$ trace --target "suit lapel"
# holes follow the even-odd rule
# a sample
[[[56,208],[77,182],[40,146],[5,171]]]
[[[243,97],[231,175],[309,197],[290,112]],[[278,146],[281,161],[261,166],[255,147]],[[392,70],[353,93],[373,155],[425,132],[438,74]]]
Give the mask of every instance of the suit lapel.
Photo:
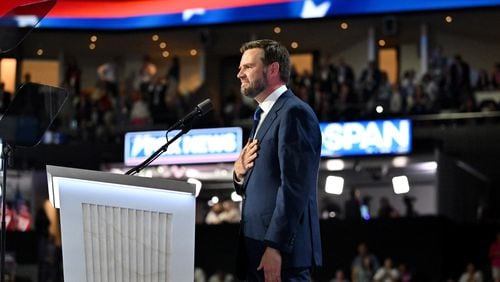
[[[267,132],[274,121],[278,116],[279,111],[285,103],[285,102],[291,93],[288,89],[287,91],[280,96],[273,106],[270,111],[267,115],[257,133],[256,138],[257,140],[261,141]]]
[[[266,116],[263,122],[257,133],[256,138],[261,144],[261,142],[274,121],[278,116],[280,110],[291,95],[293,95],[290,90],[288,90],[280,96],[273,106],[270,111]],[[246,190],[246,186],[249,178],[253,171],[253,168],[248,171],[247,175],[244,180],[243,186],[243,190]]]

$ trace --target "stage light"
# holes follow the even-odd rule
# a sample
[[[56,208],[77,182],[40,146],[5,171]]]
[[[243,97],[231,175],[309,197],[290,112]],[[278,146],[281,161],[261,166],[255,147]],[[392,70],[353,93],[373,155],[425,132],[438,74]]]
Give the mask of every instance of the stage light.
[[[274,27],[274,33],[278,34],[281,33],[281,28],[279,26],[275,26],[277,27]]]
[[[379,114],[383,113],[384,109],[383,106],[379,105],[377,105],[376,108],[376,112]]]
[[[340,25],[340,28],[343,30],[347,30],[349,26],[346,22],[342,22]]]
[[[96,42],[98,38],[97,37],[96,35],[92,35],[90,38],[91,43],[92,42]]]
[[[416,165],[415,165],[418,169],[428,171],[434,171],[436,170],[438,166],[437,162],[433,161],[428,161],[430,162],[425,162],[419,163]]]
[[[344,178],[336,176],[328,176],[326,179],[325,188],[325,192],[329,194],[332,194],[341,195],[343,191],[344,182]]]
[[[296,49],[297,49],[299,45],[298,44],[298,43],[294,41],[294,42],[291,43],[291,48]]]
[[[398,156],[393,159],[392,164],[394,167],[403,168],[401,167],[406,167],[408,163],[409,162],[408,157],[402,156]]]
[[[155,34],[153,35],[152,36],[152,41],[156,41],[155,42],[159,40],[159,35]]]
[[[445,20],[447,23],[451,23],[453,20],[454,19],[450,16],[446,16],[445,19]]]
[[[396,194],[401,194],[408,193],[410,189],[408,179],[407,177],[403,175],[403,176],[392,177],[393,189]]]
[[[36,53],[38,56],[42,56],[44,52],[44,50],[40,48],[40,49],[37,50]]]
[[[96,44],[92,43],[89,44],[89,49],[92,50],[94,50],[96,48]]]
[[[382,47],[386,45],[386,41],[382,39],[378,41],[379,46],[381,46]]]
[[[198,52],[196,49],[191,49],[190,52],[191,57],[192,56],[196,56]]]
[[[328,171],[340,171],[344,169],[345,168],[345,164],[343,160],[339,159],[332,159],[326,161],[326,167]]]
[[[163,57],[167,58],[170,54],[168,51],[163,51],[162,54]]]
[[[161,49],[165,49],[167,44],[165,43],[167,42],[161,42],[159,45],[159,46]]]

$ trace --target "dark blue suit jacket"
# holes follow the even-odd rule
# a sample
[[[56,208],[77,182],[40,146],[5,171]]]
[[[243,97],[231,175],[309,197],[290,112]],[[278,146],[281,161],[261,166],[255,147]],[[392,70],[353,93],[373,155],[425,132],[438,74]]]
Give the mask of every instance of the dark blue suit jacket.
[[[242,216],[243,236],[257,240],[264,241],[267,245],[279,249],[283,256],[283,267],[306,267],[322,265],[322,258],[317,203],[317,182],[321,145],[321,135],[317,118],[310,107],[289,90],[281,95],[263,121],[256,137],[259,142],[258,156],[253,167],[247,174],[242,185],[235,184],[236,192],[244,197]]]

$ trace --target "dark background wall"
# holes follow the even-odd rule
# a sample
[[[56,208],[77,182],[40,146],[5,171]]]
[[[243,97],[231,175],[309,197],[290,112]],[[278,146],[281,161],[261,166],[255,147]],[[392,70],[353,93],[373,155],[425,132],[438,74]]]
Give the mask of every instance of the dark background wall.
[[[366,242],[371,252],[376,255],[381,262],[388,257],[392,258],[395,264],[405,263],[413,273],[415,281],[444,281],[450,278],[457,280],[460,275],[465,269],[467,263],[472,262],[482,271],[486,279],[490,275],[489,263],[487,255],[490,244],[494,241],[496,232],[500,230],[500,226],[490,223],[481,223],[459,224],[443,217],[423,217],[419,218],[404,218],[381,220],[375,220],[364,222],[352,222],[340,220],[327,220],[321,222],[324,266],[314,270],[315,281],[328,281],[334,276],[336,269],[341,269],[350,274],[350,266],[357,252],[357,245],[361,242]],[[205,270],[208,276],[218,270],[230,273],[234,272],[237,242],[238,225],[196,225],[195,265]]]

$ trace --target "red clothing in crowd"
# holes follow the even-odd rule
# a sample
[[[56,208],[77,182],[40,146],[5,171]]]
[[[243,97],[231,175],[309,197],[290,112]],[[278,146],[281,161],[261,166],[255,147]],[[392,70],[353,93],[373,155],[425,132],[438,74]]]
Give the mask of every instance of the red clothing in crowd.
[[[489,252],[489,257],[491,262],[491,266],[496,267],[500,267],[500,241],[496,240],[490,247]]]

